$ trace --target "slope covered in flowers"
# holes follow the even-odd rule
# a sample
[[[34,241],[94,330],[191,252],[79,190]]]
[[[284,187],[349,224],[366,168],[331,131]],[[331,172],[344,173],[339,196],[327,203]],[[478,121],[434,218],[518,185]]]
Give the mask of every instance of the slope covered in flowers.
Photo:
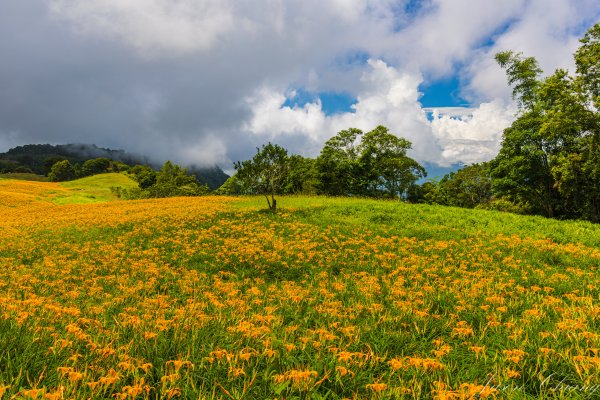
[[[274,215],[252,207],[255,201],[218,197],[184,198],[60,206],[43,199],[48,184],[0,180],[0,398],[320,398],[593,398],[600,393],[600,359],[599,250],[595,244],[600,230],[591,224],[547,222],[511,216],[513,225],[497,228],[495,213],[471,213],[470,229],[439,222],[457,210],[437,207],[424,208],[391,202],[325,199],[282,199],[281,205],[294,205]],[[532,222],[549,230],[562,229],[561,240],[522,232]],[[395,219],[419,215],[421,231]]]

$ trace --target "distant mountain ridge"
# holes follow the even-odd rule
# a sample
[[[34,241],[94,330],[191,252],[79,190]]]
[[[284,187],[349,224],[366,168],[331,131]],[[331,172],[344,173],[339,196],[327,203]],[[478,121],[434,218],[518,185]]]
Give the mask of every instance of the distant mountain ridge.
[[[87,160],[102,157],[125,163],[132,166],[137,164],[148,165],[156,169],[160,168],[162,163],[158,164],[147,157],[129,153],[125,151],[99,147],[94,144],[67,144],[61,145],[39,144],[30,144],[12,148],[4,153],[0,153],[0,169],[20,167],[30,169],[34,172],[41,175],[47,174],[54,160],[66,159],[73,163],[82,163]],[[195,175],[200,183],[205,184],[213,190],[221,186],[229,177],[219,166],[199,167],[194,165],[186,167],[189,173]]]

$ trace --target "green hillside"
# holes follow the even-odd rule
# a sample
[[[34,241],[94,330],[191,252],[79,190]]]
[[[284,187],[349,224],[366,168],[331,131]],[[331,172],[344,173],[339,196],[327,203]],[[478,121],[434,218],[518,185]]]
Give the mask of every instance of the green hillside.
[[[66,195],[62,193],[53,198],[53,202],[57,204],[83,204],[109,201],[117,199],[116,194],[110,189],[118,187],[125,189],[137,187],[137,183],[125,174],[121,173],[107,173],[87,177],[72,181],[60,183],[60,186],[69,189],[70,193]]]
[[[131,166],[138,164],[149,165],[158,170],[161,164],[157,161],[152,161],[146,157],[125,152],[124,150],[116,150],[99,147],[93,144],[68,144],[64,145],[32,144],[12,148],[4,153],[0,153],[0,172],[15,172],[21,168],[30,169],[34,174],[47,175],[52,165],[58,160],[67,160],[72,164],[82,164],[88,160],[102,157],[125,163]],[[212,190],[217,189],[230,177],[217,166],[204,166],[191,165],[187,168],[189,173],[195,176],[201,184],[205,184]]]

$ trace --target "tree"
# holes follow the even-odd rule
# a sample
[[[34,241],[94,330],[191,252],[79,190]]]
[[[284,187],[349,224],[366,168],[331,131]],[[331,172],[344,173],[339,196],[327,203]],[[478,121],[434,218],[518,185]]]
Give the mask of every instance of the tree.
[[[374,197],[387,196],[394,198],[405,196],[408,189],[417,179],[426,175],[425,169],[414,160],[406,155],[407,150],[411,148],[411,143],[407,140],[390,133],[386,127],[380,126],[365,134],[360,129],[352,128],[342,131],[327,141],[315,163],[317,182],[317,187],[321,193],[332,195],[357,195]]]
[[[93,159],[86,160],[82,165],[81,170],[83,176],[90,176],[102,173],[108,172],[111,165],[111,161],[107,158],[97,158]]]
[[[67,160],[67,158],[60,156],[57,156],[53,157],[49,157],[43,160],[43,174],[48,175],[54,165],[55,164],[60,161]]]
[[[110,160],[110,165],[108,171],[113,172],[125,172],[129,170],[131,168],[130,165],[120,161]]]
[[[360,129],[352,128],[341,131],[327,141],[315,163],[315,167],[317,178],[317,189],[322,193],[335,196],[355,194],[360,185],[359,156],[357,145],[358,140],[363,133]]]
[[[48,175],[49,179],[54,182],[65,181],[71,180],[75,178],[76,174],[73,165],[67,160],[63,160],[55,163],[52,167]]]
[[[252,159],[235,163],[236,176],[238,181],[245,192],[264,195],[270,210],[276,211],[277,206],[275,194],[281,194],[283,191],[288,169],[288,161],[287,150],[275,144],[269,143],[261,148],[257,148],[257,152]]]
[[[420,185],[416,183],[409,186],[406,192],[406,201],[410,203],[427,203],[431,204],[436,202],[431,200],[432,194],[436,192],[438,188],[438,183],[434,180],[429,180]]]
[[[179,196],[199,196],[204,195],[210,192],[209,188],[205,185],[200,185],[195,176],[189,175],[186,169],[167,160],[158,173],[148,166],[138,165],[132,167],[129,171],[138,183],[139,187],[122,193],[125,198],[133,199],[136,198],[159,198]]]
[[[236,195],[243,194],[243,189],[239,181],[238,182],[237,174],[235,174],[228,178],[214,193],[218,195]]]
[[[426,170],[414,160],[406,155],[407,150],[411,148],[411,142],[390,133],[388,128],[380,125],[363,136],[359,149],[360,154],[359,161],[362,179],[361,186],[365,195],[374,196],[383,195],[393,198],[399,198],[405,195],[408,188],[420,178],[426,176]]]
[[[315,175],[315,159],[308,158],[295,154],[288,157],[286,178],[283,186],[283,192],[286,194],[313,194],[317,191],[315,187],[317,182]]]
[[[600,119],[598,111],[600,79],[600,24],[589,30],[581,41],[582,45],[575,55],[577,74],[573,77],[563,70],[558,70],[552,75],[544,79],[539,78],[540,70],[534,58],[524,58],[519,54],[508,52],[499,53],[495,58],[507,73],[509,84],[513,85],[513,94],[520,105],[518,117],[511,126],[504,131],[501,150],[498,155],[490,164],[493,191],[499,196],[528,208],[530,212],[550,217],[599,219],[600,189],[598,183],[598,150]]]
[[[595,105],[596,110],[600,110],[600,22],[588,30],[584,36],[580,41],[582,45],[575,53],[576,70],[582,85],[592,101]]]
[[[145,197],[157,198],[179,196],[197,196],[207,194],[210,190],[204,185],[199,185],[196,177],[188,174],[186,169],[167,160],[156,175],[156,182],[145,190]]]
[[[465,166],[457,171],[447,174],[436,184],[425,191],[424,196],[429,203],[468,208],[472,208],[483,205],[492,200],[491,178],[489,176],[486,162]]]
[[[538,64],[536,59],[532,57],[523,58],[522,53],[515,53],[511,51],[506,51],[496,54],[495,58],[499,65],[506,70],[509,85],[513,86],[513,96],[522,108],[528,109],[532,108],[536,101],[537,97],[537,89],[540,83],[538,78],[542,71]]]
[[[134,179],[138,184],[141,189],[146,189],[155,184],[156,180],[157,172],[150,167],[146,165],[142,165],[138,164],[131,168],[128,172],[132,175]]]

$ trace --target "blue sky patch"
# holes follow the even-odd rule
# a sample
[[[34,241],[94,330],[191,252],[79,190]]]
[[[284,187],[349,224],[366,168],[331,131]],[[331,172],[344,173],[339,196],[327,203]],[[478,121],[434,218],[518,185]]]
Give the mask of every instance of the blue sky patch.
[[[446,167],[431,163],[426,162],[421,165],[426,169],[427,173],[427,177],[419,179],[417,183],[421,184],[430,180],[438,181],[446,175],[452,172],[455,172],[462,168],[464,165],[460,163],[454,164],[450,166]]]
[[[296,95],[292,98],[287,98],[282,107],[288,107],[292,108],[297,107],[302,108],[308,103],[314,103],[319,99],[321,102],[323,112],[328,116],[340,113],[353,112],[352,106],[357,103],[356,99],[347,93],[341,92],[321,92],[315,93],[300,89],[296,89]]]
[[[459,90],[460,84],[458,76],[452,76],[454,77],[436,81],[430,84],[422,84],[418,89],[424,94],[420,99],[420,103],[425,107],[457,107],[468,106],[468,103],[464,99],[459,96]]]
[[[516,20],[517,19],[510,19],[505,22],[499,26],[481,43],[480,47],[490,47],[494,45],[497,38],[501,36],[508,31]]]
[[[431,5],[431,1],[427,0],[409,0],[397,5],[392,5],[391,8],[395,16],[396,21],[393,28],[395,32],[399,32],[411,23],[415,19],[426,9]]]

